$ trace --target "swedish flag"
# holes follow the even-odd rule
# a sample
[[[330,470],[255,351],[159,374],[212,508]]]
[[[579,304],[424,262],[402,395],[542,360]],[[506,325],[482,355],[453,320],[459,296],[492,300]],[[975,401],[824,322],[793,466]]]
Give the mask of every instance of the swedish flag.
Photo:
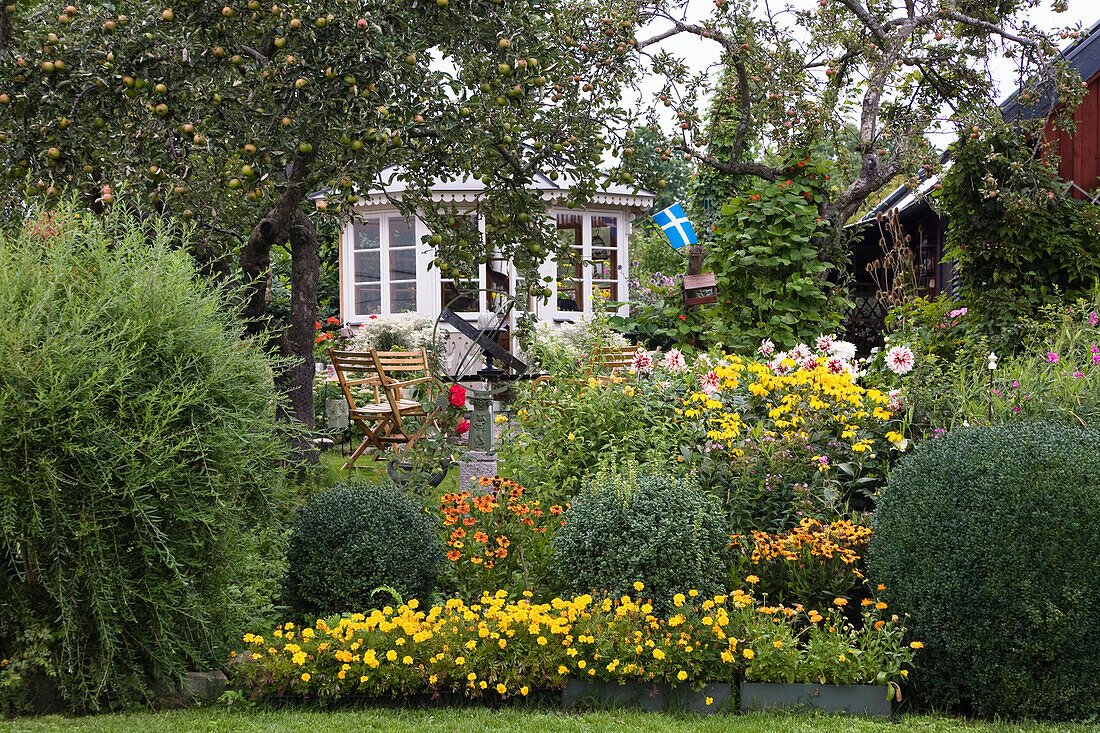
[[[672,247],[678,250],[688,245],[696,244],[698,240],[691,223],[680,204],[677,203],[654,215],[653,219],[661,228],[667,236]]]

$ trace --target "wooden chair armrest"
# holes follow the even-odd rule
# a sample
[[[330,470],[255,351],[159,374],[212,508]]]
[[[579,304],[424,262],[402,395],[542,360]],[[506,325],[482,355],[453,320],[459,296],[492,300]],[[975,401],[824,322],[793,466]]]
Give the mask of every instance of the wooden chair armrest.
[[[427,382],[434,382],[439,385],[439,380],[432,376],[427,376],[408,380],[389,382],[386,386],[387,389],[400,388],[406,387]]]

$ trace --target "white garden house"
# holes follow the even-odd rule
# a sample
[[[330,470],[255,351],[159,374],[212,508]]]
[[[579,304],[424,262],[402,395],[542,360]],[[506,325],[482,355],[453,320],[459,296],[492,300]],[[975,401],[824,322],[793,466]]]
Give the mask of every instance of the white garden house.
[[[428,267],[434,256],[422,238],[431,233],[421,219],[406,221],[390,200],[401,195],[403,182],[383,190],[375,190],[362,197],[340,236],[340,308],[342,321],[355,326],[372,317],[413,311],[436,319],[446,304],[472,322],[492,309],[492,292],[515,293],[517,273],[510,263],[502,259],[479,265],[479,296],[454,299],[458,294],[453,282],[442,277],[438,269]],[[610,292],[610,300],[627,300],[629,241],[632,220],[649,210],[655,196],[617,185],[599,191],[587,209],[569,209],[564,205],[568,189],[542,176],[535,185],[546,200],[560,236],[569,244],[575,255],[565,262],[546,261],[539,274],[552,277],[553,294],[547,301],[532,303],[537,319],[557,323],[571,322],[592,313],[594,289]],[[434,200],[473,207],[483,187],[479,180],[469,179],[438,184],[433,189]],[[479,228],[484,234],[484,221],[478,221]]]

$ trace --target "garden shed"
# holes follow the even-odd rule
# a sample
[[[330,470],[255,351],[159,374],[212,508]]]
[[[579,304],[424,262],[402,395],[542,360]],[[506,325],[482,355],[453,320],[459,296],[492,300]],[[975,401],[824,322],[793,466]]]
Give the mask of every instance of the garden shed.
[[[446,306],[471,321],[493,310],[494,293],[515,294],[519,275],[511,263],[502,258],[479,264],[477,280],[481,293],[460,293],[453,282],[429,265],[435,255],[422,239],[432,233],[419,217],[407,221],[393,202],[401,196],[404,183],[396,183],[364,194],[340,234],[340,308],[342,321],[355,326],[372,317],[413,311],[436,319]],[[552,295],[547,301],[530,303],[538,320],[560,323],[570,322],[593,312],[593,290],[605,291],[611,300],[627,300],[630,223],[651,208],[654,195],[616,184],[599,190],[586,208],[567,208],[568,184],[540,176],[534,185],[548,205],[548,214],[554,219],[558,234],[569,246],[573,255],[566,261],[546,260],[539,275],[552,277]],[[484,186],[480,181],[468,178],[438,183],[432,189],[433,200],[469,208],[471,218]],[[479,219],[478,228],[484,234],[485,222]]]

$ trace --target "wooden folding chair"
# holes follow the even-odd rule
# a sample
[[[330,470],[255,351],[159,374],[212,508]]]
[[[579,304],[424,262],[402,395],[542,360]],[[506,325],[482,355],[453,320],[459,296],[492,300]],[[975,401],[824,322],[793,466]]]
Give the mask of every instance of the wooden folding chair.
[[[354,465],[357,459],[372,446],[382,453],[392,444],[404,442],[404,438],[393,434],[396,426],[391,402],[382,390],[382,383],[372,353],[364,352],[337,351],[330,347],[329,355],[349,408],[349,419],[366,435],[361,444],[352,454],[341,470],[345,470]],[[409,409],[420,404],[410,400],[403,400],[398,407]],[[356,392],[365,392],[365,399],[357,399]]]
[[[637,345],[633,345],[625,347],[597,347],[593,352],[590,358],[589,367],[591,374],[602,383],[608,383],[614,380],[619,370],[629,370],[635,357],[642,347]]]
[[[431,374],[426,349],[422,348],[415,351],[394,352],[372,351],[371,355],[390,409],[391,428],[381,439],[400,444],[407,450],[423,437],[429,427],[434,424],[440,408],[436,407],[426,410],[423,404],[432,404],[435,394],[441,394],[443,389],[441,382]],[[405,390],[412,387],[425,391],[415,401],[405,398]],[[409,432],[406,422],[410,418],[422,421],[415,431]]]

